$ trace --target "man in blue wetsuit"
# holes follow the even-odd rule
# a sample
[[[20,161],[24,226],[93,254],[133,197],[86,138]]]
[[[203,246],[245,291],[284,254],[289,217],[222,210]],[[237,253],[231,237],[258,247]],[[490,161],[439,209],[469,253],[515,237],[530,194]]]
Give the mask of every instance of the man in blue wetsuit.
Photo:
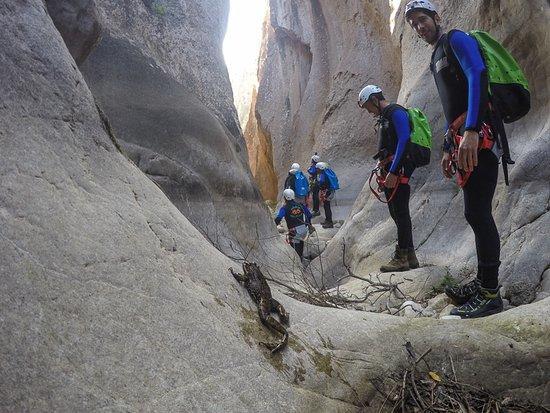
[[[316,162],[317,175],[317,179],[319,190],[319,202],[323,204],[325,215],[325,220],[321,224],[324,229],[334,228],[334,224],[332,218],[331,202],[334,198],[335,194],[335,190],[331,188],[329,179],[325,171],[328,167],[328,164],[325,162]]]
[[[317,176],[317,171],[316,164],[320,161],[320,157],[316,152],[311,159],[311,164],[307,171],[310,176],[309,183],[310,191],[312,198],[313,207],[312,216],[320,216],[319,208],[320,204],[319,199],[319,186]]]
[[[409,208],[410,188],[408,181],[416,167],[406,154],[411,132],[409,116],[405,108],[396,104],[390,104],[384,97],[381,89],[374,85],[369,85],[361,90],[358,100],[358,105],[378,117],[379,135],[378,153],[375,158],[386,164],[384,167],[386,174],[384,183],[389,212],[396,225],[398,242],[393,257],[388,264],[381,266],[380,271],[385,272],[404,271],[420,267],[415,253],[412,232],[412,227]]]
[[[461,174],[468,177],[463,186],[464,196],[465,216],[474,233],[478,263],[478,270],[476,279],[461,287],[446,288],[445,293],[459,305],[450,313],[465,318],[482,317],[502,311],[503,306],[499,291],[498,278],[498,271],[500,263],[500,240],[498,231],[492,216],[492,203],[498,176],[499,148],[494,144],[490,130],[490,114],[488,102],[488,84],[487,71],[476,40],[464,32],[457,30],[444,32],[440,25],[440,17],[432,3],[427,0],[416,0],[408,2],[405,9],[406,20],[416,32],[418,36],[433,47],[433,51],[430,65],[442,104],[444,114],[451,131],[462,138],[458,146],[458,156],[457,165]],[[443,173],[446,177],[451,178],[451,155],[453,142],[446,141],[443,147],[444,153],[441,163]],[[481,130],[486,131],[480,135]]]
[[[285,203],[280,209],[275,219],[275,224],[279,225],[283,219],[285,219],[289,233],[289,241],[301,260],[303,256],[304,245],[304,241],[308,233],[313,231],[313,227],[311,224],[312,215],[308,208],[304,205],[295,201],[295,192],[291,189],[285,189],[283,192]]]

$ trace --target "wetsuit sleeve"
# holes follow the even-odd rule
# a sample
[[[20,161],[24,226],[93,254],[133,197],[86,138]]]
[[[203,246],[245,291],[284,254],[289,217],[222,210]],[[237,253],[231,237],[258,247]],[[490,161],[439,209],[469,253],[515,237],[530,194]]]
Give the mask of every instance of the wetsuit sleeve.
[[[398,141],[395,154],[391,165],[388,171],[395,174],[399,166],[405,152],[407,144],[410,139],[410,129],[409,118],[408,114],[404,109],[398,108],[393,111],[392,116],[392,123],[395,129]]]
[[[306,223],[309,224],[311,223],[312,215],[310,211],[307,206],[304,205],[304,212],[306,220]]]
[[[279,225],[282,220],[285,216],[286,211],[284,207],[281,207],[275,219],[275,224],[278,225]]]
[[[483,113],[488,101],[488,84],[486,67],[482,58],[477,41],[472,37],[465,33],[460,31],[455,31],[452,35],[449,40],[450,45],[468,81],[468,107],[465,128],[467,130],[479,131],[481,127]]]

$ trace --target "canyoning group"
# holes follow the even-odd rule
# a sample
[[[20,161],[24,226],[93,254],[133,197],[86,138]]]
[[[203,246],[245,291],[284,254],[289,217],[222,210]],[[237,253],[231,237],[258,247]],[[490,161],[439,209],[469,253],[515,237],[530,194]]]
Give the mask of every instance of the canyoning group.
[[[305,177],[298,163],[293,163],[284,184],[283,198],[285,203],[279,210],[275,220],[276,225],[279,225],[284,218],[288,229],[288,241],[296,251],[301,260],[303,256],[304,242],[307,236],[315,230],[311,222],[312,218],[320,215],[319,207],[322,203],[325,214],[325,219],[321,224],[323,228],[334,228],[332,216],[331,203],[336,191],[340,188],[337,176],[327,163],[320,160],[320,156],[316,153],[311,157],[311,164],[307,171],[310,179]],[[309,212],[312,206],[314,212]]]
[[[478,266],[476,279],[464,285],[445,288],[445,293],[458,305],[450,314],[464,318],[477,318],[500,312],[503,308],[498,277],[500,261],[500,237],[492,215],[492,201],[497,183],[499,158],[502,164],[506,186],[508,182],[507,164],[512,164],[504,124],[513,122],[523,117],[530,109],[530,95],[526,78],[514,58],[490,35],[481,31],[464,32],[459,30],[443,31],[441,19],[434,5],[429,0],[415,0],[407,3],[405,10],[406,20],[419,37],[433,47],[430,68],[438,91],[447,125],[447,131],[443,140],[441,166],[445,178],[455,177],[464,194],[464,216],[474,232]],[[359,92],[358,105],[377,118],[378,149],[374,157],[377,163],[370,176],[369,184],[374,197],[388,205],[389,213],[397,228],[397,242],[394,255],[388,263],[380,267],[380,272],[395,272],[418,268],[419,263],[415,253],[409,205],[411,190],[409,181],[415,169],[429,164],[432,144],[432,135],[428,119],[419,109],[407,108],[387,101],[380,86],[367,85]],[[302,259],[305,237],[313,230],[311,218],[320,214],[319,207],[323,203],[325,213],[324,228],[333,228],[331,201],[339,185],[335,174],[316,153],[311,159],[307,180],[297,163],[292,164],[283,191],[284,204],[279,211],[275,221],[277,225],[285,218],[289,231],[289,241]]]

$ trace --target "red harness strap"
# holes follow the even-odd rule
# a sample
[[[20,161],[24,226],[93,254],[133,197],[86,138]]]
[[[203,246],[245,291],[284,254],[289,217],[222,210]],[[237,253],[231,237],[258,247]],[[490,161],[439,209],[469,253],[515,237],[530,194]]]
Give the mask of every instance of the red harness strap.
[[[384,192],[385,184],[385,180],[387,173],[385,166],[390,163],[393,159],[393,155],[390,156],[379,161],[376,167],[372,170],[371,175],[369,179],[369,185],[370,189],[373,194],[380,202],[384,203],[388,203],[392,201],[395,195],[400,184],[408,184],[409,178],[405,176],[401,173],[399,173],[397,182],[390,195],[385,202],[381,197]],[[372,183],[372,179],[376,176],[377,189],[373,188]]]
[[[467,115],[466,111],[453,121],[449,127],[447,134],[449,134],[453,138],[452,143],[454,148],[451,154],[451,171],[453,175],[456,175],[457,182],[460,187],[464,187],[469,179],[471,172],[467,172],[459,168],[458,167],[458,151],[460,143],[463,137],[458,134],[460,129],[465,122]],[[484,149],[492,149],[495,142],[492,133],[490,126],[483,121],[481,130],[479,134],[479,139],[478,152]]]

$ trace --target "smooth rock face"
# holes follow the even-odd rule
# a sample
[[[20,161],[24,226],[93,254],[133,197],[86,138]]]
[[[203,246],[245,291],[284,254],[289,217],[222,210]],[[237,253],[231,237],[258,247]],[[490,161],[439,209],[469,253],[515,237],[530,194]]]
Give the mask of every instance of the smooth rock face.
[[[550,171],[546,166],[550,157],[550,132],[548,118],[550,111],[550,100],[548,83],[550,66],[550,34],[547,23],[550,16],[550,6],[543,0],[526,3],[503,1],[493,3],[482,1],[460,2],[438,1],[445,28],[478,29],[487,30],[504,44],[517,59],[527,76],[532,94],[532,110],[525,118],[507,127],[512,156],[517,163],[510,168],[510,187],[505,187],[501,171],[492,211],[501,235],[501,252],[500,283],[504,285],[503,291],[513,305],[533,301],[543,273],[550,264],[550,217],[548,210]],[[413,195],[410,204],[413,227],[413,237],[421,265],[449,266],[452,276],[461,278],[475,273],[477,264],[473,234],[463,215],[463,196],[456,184],[443,178],[439,166],[441,138],[443,134],[444,121],[436,89],[428,67],[432,48],[420,40],[403,19],[404,0],[397,12],[395,29],[393,36],[394,43],[401,45],[402,56],[394,62],[402,62],[403,77],[401,82],[396,81],[394,87],[401,87],[397,101],[408,107],[419,107],[429,116],[434,134],[434,147],[431,166],[415,171],[411,183]],[[350,262],[355,273],[366,274],[375,270],[390,256],[396,236],[395,226],[389,218],[386,206],[378,202],[370,193],[367,187],[363,187],[343,228],[331,243],[324,254],[324,270],[336,279],[342,272],[341,249],[344,242],[349,246]],[[361,115],[356,111],[349,111],[350,124]],[[344,144],[342,151],[356,152],[354,145]],[[360,71],[364,76],[373,73],[367,64]],[[377,82],[387,81],[388,77],[377,75],[373,80]],[[390,42],[381,37],[387,50],[392,50]],[[388,99],[395,99],[396,95],[389,88]],[[371,164],[369,158],[363,157],[364,165]],[[360,189],[364,180],[356,188]]]
[[[220,249],[229,253],[234,253],[232,245],[240,243],[244,252],[253,245],[258,234],[275,234],[273,224],[248,168],[246,148],[231,99],[231,89],[221,53],[221,47],[227,11],[227,2],[215,0],[206,2],[180,1],[145,3],[138,1],[125,2],[98,0],[97,4],[105,31],[102,40],[81,69],[98,103],[109,119],[113,130],[123,149],[139,168],[158,184],[183,214]],[[193,46],[199,40],[202,46]]]
[[[268,132],[262,128],[260,122],[248,122],[244,134],[249,155],[249,162],[251,171],[265,200],[276,201],[278,197],[278,185],[277,176],[273,166],[273,150],[271,138]],[[256,111],[256,106],[257,92],[254,88],[252,96],[249,118],[254,118]]]
[[[403,344],[409,340],[419,353],[431,348],[430,362],[444,373],[450,371],[449,356],[454,357],[458,379],[503,395],[526,397],[537,403],[550,402],[548,383],[550,379],[550,299],[520,307],[487,319],[451,323],[424,319],[412,320],[361,312],[313,307],[273,292],[291,314],[291,336],[288,349],[272,358],[258,342],[273,339],[259,324],[254,304],[226,270],[235,263],[216,250],[146,175],[119,152],[105,120],[101,118],[89,88],[40,0],[0,3],[0,59],[3,74],[0,79],[0,175],[0,328],[0,411],[261,411],[284,412],[323,411],[356,412],[370,407],[377,411],[383,400],[375,392],[373,382],[392,373],[401,373],[407,357]]]
[[[99,19],[95,5],[93,0],[46,0],[45,2],[49,13],[56,27],[61,34],[71,54],[78,65],[81,65],[98,42],[100,38],[101,31],[101,27],[98,20]]]

